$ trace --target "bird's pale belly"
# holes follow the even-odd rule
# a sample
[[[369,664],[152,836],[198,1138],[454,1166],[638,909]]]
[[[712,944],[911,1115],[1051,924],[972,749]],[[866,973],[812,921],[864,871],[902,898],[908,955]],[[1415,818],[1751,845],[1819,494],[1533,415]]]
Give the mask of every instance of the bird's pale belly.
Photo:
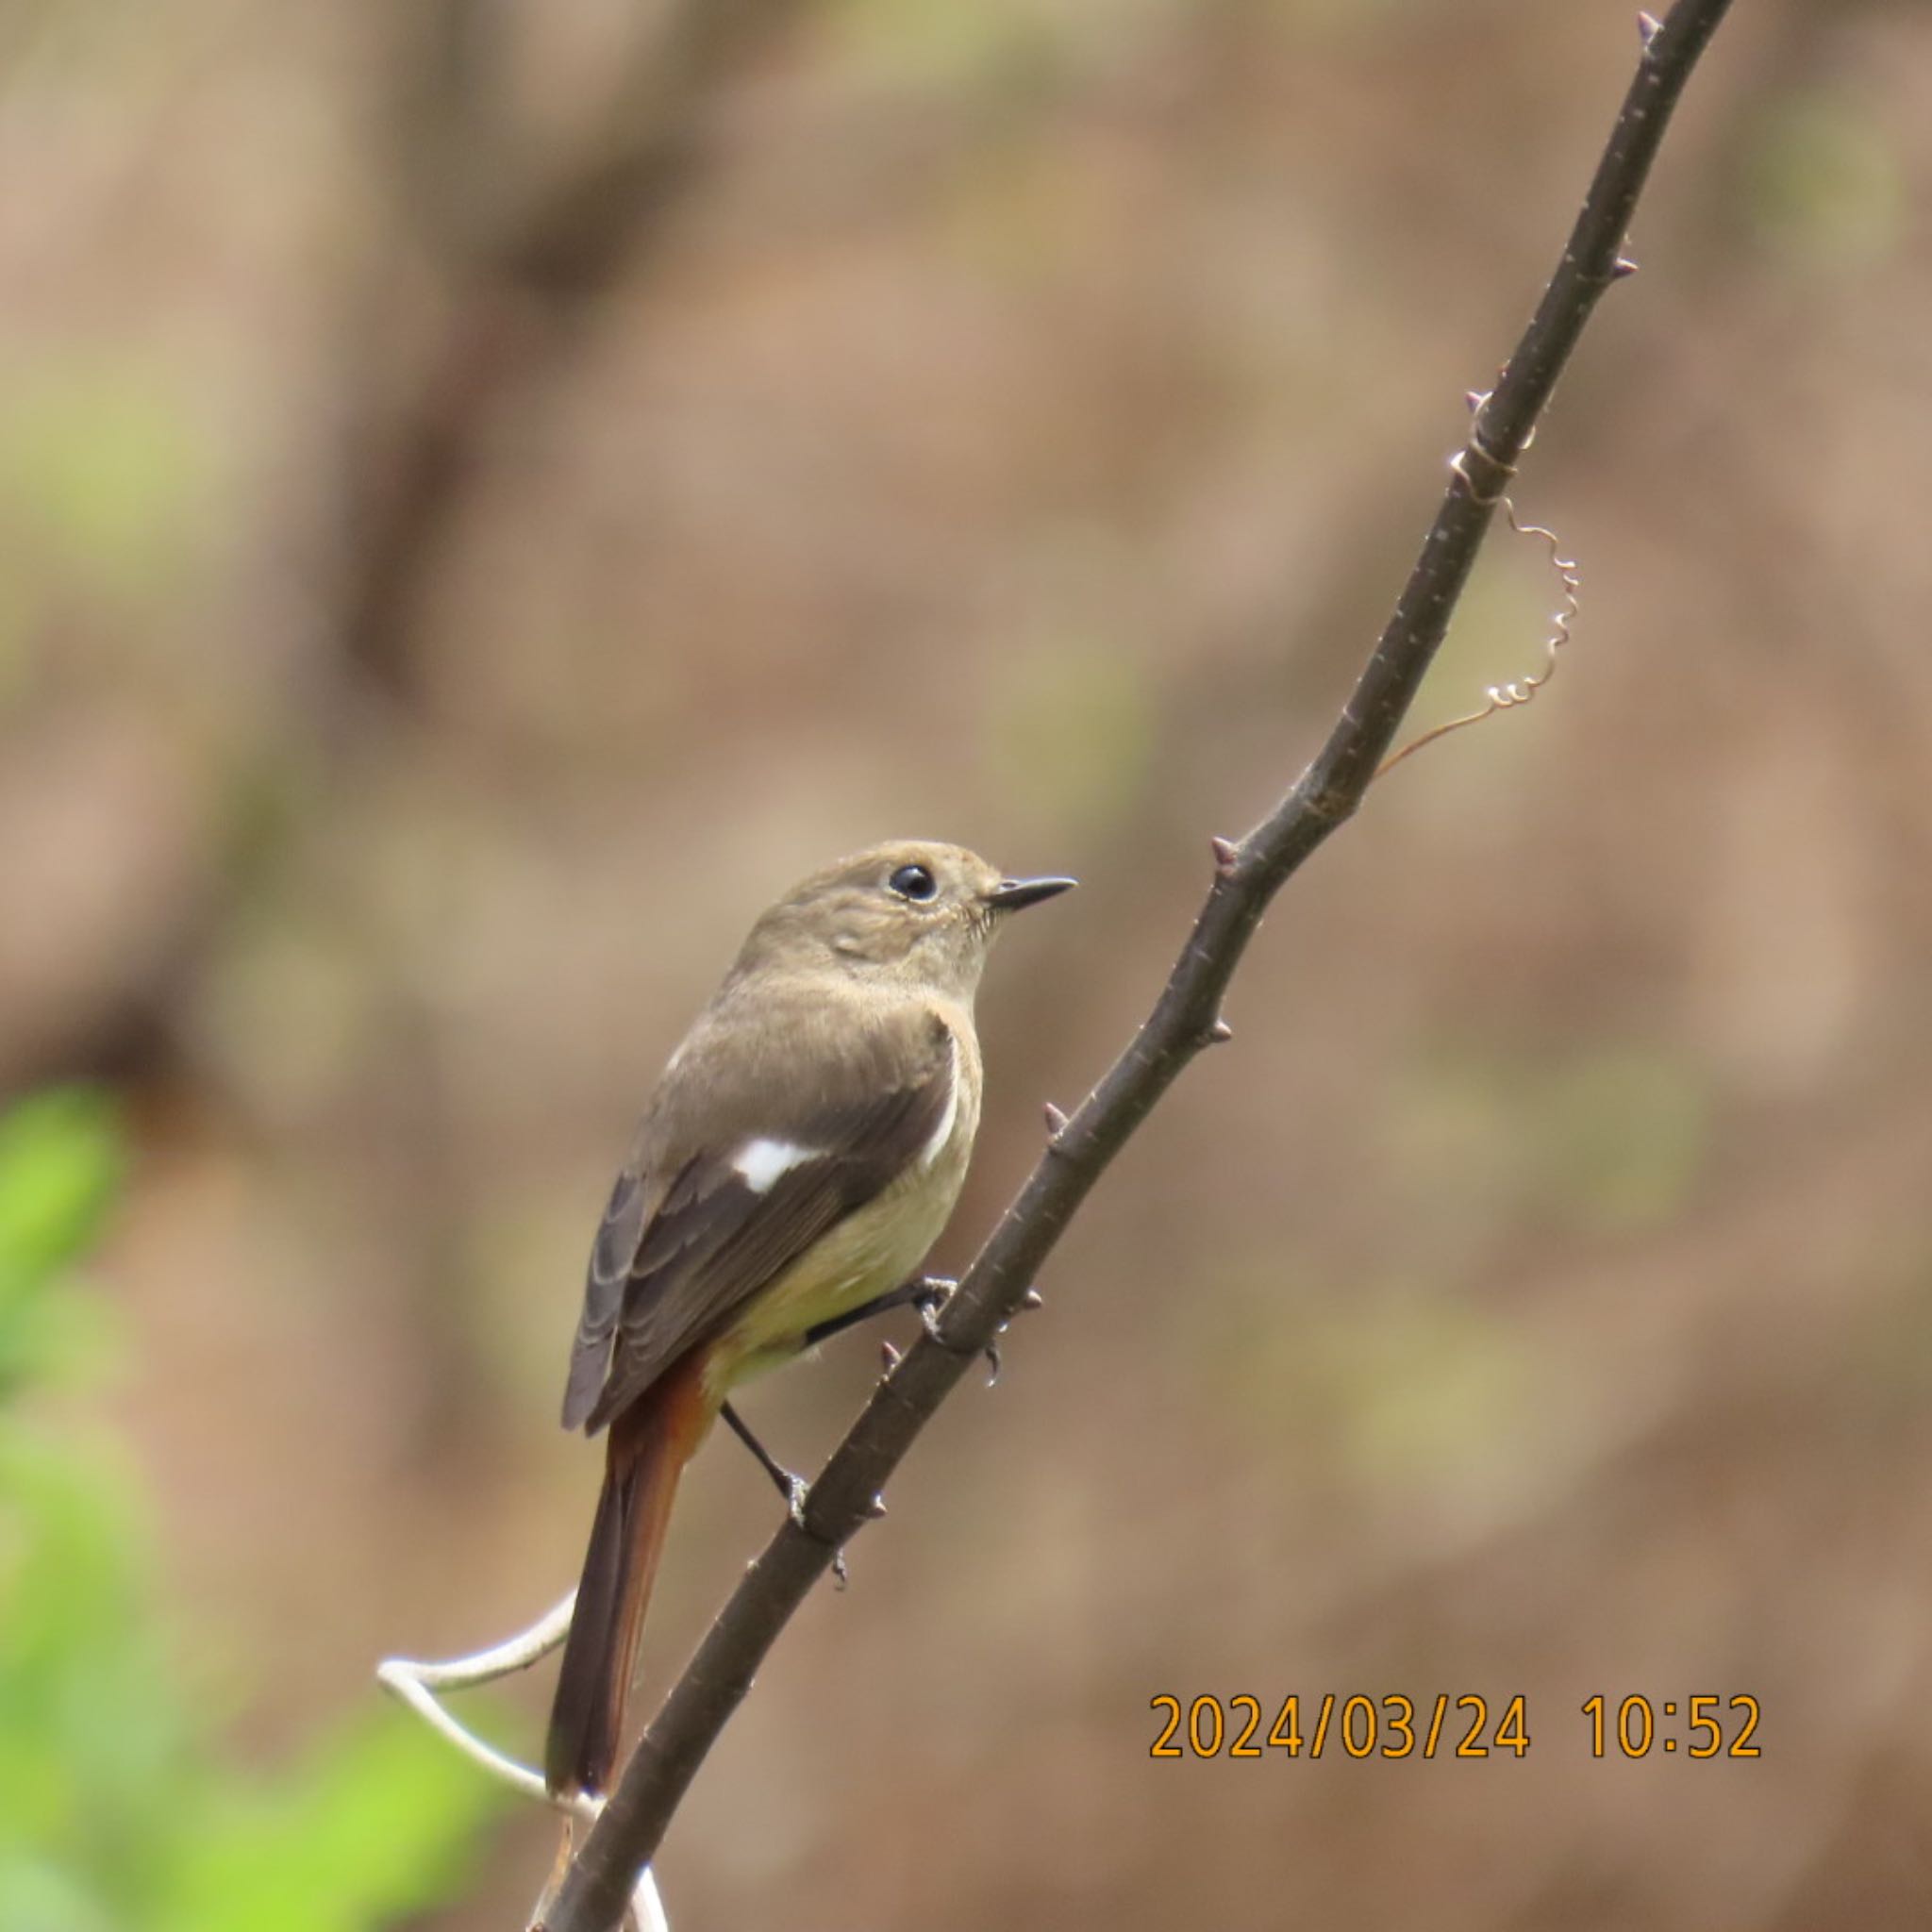
[[[962,1117],[931,1166],[912,1171],[831,1229],[802,1257],[756,1297],[730,1331],[713,1344],[704,1372],[707,1393],[720,1402],[733,1387],[795,1356],[806,1333],[912,1277],[947,1222],[962,1184],[976,1120]]]

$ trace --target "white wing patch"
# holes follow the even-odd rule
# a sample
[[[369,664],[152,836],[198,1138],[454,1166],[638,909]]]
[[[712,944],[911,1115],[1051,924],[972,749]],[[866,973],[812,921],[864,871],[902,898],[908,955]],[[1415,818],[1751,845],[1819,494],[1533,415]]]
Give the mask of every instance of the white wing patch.
[[[934,1131],[921,1151],[918,1158],[921,1168],[930,1168],[947,1146],[953,1135],[958,1121],[959,1099],[959,1085],[957,1063],[958,1048],[948,1037],[948,1095],[942,1114]]]
[[[819,1157],[819,1151],[774,1138],[760,1137],[747,1141],[740,1148],[731,1164],[752,1192],[762,1195],[784,1174],[803,1163]]]

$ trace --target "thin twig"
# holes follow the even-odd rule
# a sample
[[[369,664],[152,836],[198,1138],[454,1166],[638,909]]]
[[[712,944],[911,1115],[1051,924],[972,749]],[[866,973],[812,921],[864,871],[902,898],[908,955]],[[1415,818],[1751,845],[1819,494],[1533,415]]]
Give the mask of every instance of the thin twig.
[[[508,1757],[464,1726],[443,1705],[437,1692],[467,1690],[496,1682],[527,1669],[560,1646],[567,1635],[575,1600],[575,1590],[528,1628],[484,1651],[456,1659],[426,1661],[395,1657],[383,1660],[376,1672],[378,1682],[480,1768],[522,1796],[534,1798],[559,1810],[580,1826],[593,1824],[603,1800],[582,1792],[560,1796],[550,1793],[541,1774]],[[637,1932],[669,1932],[654,1876],[646,1865],[634,1879],[625,1924]]]
[[[1450,735],[1479,724],[1501,712],[1527,706],[1555,675],[1563,648],[1571,641],[1572,628],[1580,611],[1580,577],[1576,562],[1562,556],[1560,542],[1554,531],[1542,525],[1522,523],[1511,498],[1506,494],[1500,505],[1513,531],[1519,536],[1539,540],[1546,546],[1549,565],[1561,586],[1564,600],[1551,618],[1551,627],[1543,641],[1543,661],[1539,671],[1486,690],[1484,706],[1426,729],[1386,758],[1374,774],[1378,781],[1414,754]]]
[[[477,1688],[526,1670],[561,1645],[568,1631],[576,1595],[574,1591],[527,1629],[486,1650],[460,1658],[430,1661],[395,1657],[385,1659],[375,1671],[379,1685],[415,1711],[461,1752],[517,1793],[572,1811],[588,1823],[594,1815],[595,1805],[582,1794],[565,1801],[550,1794],[541,1774],[508,1757],[461,1724],[443,1706],[437,1692]]]
[[[932,1414],[1023,1301],[1037,1273],[1101,1174],[1188,1063],[1222,1033],[1220,1003],[1269,902],[1304,860],[1357,809],[1433,658],[1519,457],[1602,292],[1625,273],[1619,250],[1672,111],[1730,0],[1677,0],[1661,26],[1643,17],[1644,53],[1556,275],[1494,390],[1476,415],[1414,570],[1328,741],[1274,811],[1230,851],[1219,845],[1209,892],[1150,1019],[1048,1147],[953,1296],[940,1323],[888,1373],[811,1489],[802,1527],[787,1519],[738,1586],[640,1742],[542,1923],[546,1932],[608,1932],[623,1912],[633,1876],[655,1854],[676,1807],[766,1655],[833,1556],[867,1521],[880,1489]]]

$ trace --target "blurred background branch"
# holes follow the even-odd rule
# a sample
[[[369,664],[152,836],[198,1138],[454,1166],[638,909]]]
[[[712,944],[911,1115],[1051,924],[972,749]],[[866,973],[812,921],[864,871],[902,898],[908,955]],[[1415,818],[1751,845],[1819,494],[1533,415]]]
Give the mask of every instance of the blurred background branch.
[[[411,702],[410,640],[417,634],[415,604],[474,486],[492,427],[569,358],[621,273],[633,272],[701,161],[703,125],[719,88],[798,10],[792,0],[667,0],[660,7],[622,10],[622,39],[604,55],[603,96],[555,142],[535,139],[514,112],[521,10],[495,0],[440,0],[424,9],[398,9],[398,29],[405,37],[393,110],[399,210],[425,252],[429,287],[387,269],[371,279],[370,309],[344,344],[351,363],[380,365],[375,346],[400,336],[413,344],[411,380],[398,395],[369,384],[364,392],[382,406],[365,425],[342,479],[349,554],[343,568],[340,630],[344,659],[392,702]],[[426,321],[426,329],[392,313],[401,291]]]

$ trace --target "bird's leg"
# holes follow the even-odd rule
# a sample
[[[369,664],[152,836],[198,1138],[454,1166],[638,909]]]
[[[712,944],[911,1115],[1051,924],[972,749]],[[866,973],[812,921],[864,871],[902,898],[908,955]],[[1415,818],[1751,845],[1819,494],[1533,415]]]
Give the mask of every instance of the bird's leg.
[[[943,1277],[917,1276],[806,1331],[802,1345],[808,1349],[873,1317],[909,1305],[940,1307],[957,1284]]]
[[[791,1522],[802,1531],[806,1530],[805,1510],[809,1487],[804,1478],[788,1470],[768,1451],[728,1400],[722,1406],[721,1414],[731,1429],[751,1452],[785,1498]],[[842,1550],[834,1554],[832,1567],[837,1586],[843,1588],[848,1579]]]
[[[927,1324],[958,1284],[945,1277],[918,1275],[805,1331],[799,1346],[808,1349],[874,1316],[905,1306],[918,1306]],[[728,1400],[721,1408],[722,1417],[757,1459],[784,1498],[792,1521],[800,1529],[805,1529],[804,1509],[809,1487],[805,1480],[787,1469],[766,1449]],[[849,1579],[842,1551],[835,1554],[832,1566],[836,1583],[842,1588]]]
[[[804,1507],[808,1486],[804,1478],[785,1468],[764,1446],[730,1402],[726,1401],[722,1407],[721,1414],[733,1432],[750,1451],[785,1500],[793,1522],[804,1528]]]
[[[808,1348],[871,1317],[904,1306],[917,1306],[926,1333],[939,1341],[938,1317],[958,1284],[954,1279],[939,1276],[918,1276],[807,1331],[802,1344]],[[996,1340],[984,1349],[989,1367],[990,1385],[997,1380],[1002,1363]],[[1040,1298],[1036,1291],[1029,1290],[1022,1307],[1039,1307]]]

